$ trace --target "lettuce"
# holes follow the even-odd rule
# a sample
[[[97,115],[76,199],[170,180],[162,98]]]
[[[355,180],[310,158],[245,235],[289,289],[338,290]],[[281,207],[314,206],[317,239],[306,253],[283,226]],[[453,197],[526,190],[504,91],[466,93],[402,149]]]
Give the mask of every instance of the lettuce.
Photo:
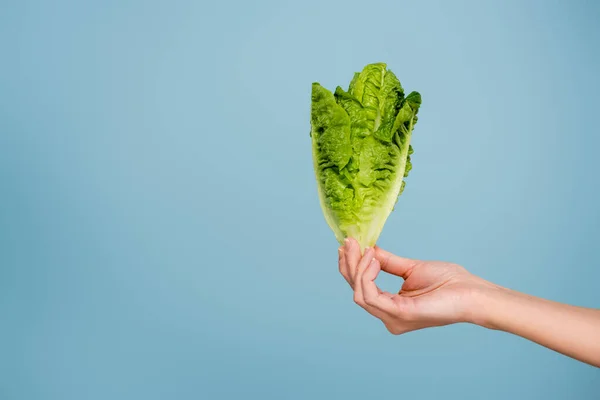
[[[347,92],[338,86],[333,93],[317,83],[312,84],[311,119],[311,132],[313,161],[320,203],[326,220],[341,245],[346,237],[354,237],[362,248],[374,246],[405,185],[404,181],[412,167],[410,156],[413,151],[410,142],[413,129],[417,121],[417,115],[421,102],[420,93],[412,92],[406,96],[400,82],[384,63],[374,63],[366,66],[361,72],[354,75]]]

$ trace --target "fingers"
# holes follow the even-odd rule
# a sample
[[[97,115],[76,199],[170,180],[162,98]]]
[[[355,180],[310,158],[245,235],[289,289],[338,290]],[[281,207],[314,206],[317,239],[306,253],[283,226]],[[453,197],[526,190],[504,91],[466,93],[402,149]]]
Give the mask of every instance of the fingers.
[[[405,279],[409,276],[412,270],[418,261],[411,259],[397,256],[382,249],[378,247],[375,247],[375,257],[379,262],[382,270],[388,273],[399,276]]]
[[[376,253],[375,249],[371,248],[366,248],[363,256],[361,258],[360,246],[354,239],[349,238],[345,240],[345,245],[338,249],[338,260],[340,273],[341,273],[354,290],[354,301],[372,315],[384,321],[388,320],[390,316],[386,310],[391,310],[393,306],[393,294],[381,291],[374,282],[381,268],[379,262],[375,259]]]
[[[365,303],[369,306],[388,313],[393,311],[394,305],[391,294],[386,294],[380,291],[375,283],[375,280],[381,270],[380,264],[377,259],[373,258],[367,267],[363,272],[360,278],[360,285],[362,289],[362,295]]]
[[[361,259],[357,267],[357,272],[354,281],[354,301],[371,314],[382,320],[386,320],[389,316],[387,312],[393,305],[391,298],[384,294],[376,285],[374,281],[380,269],[378,261],[374,259],[375,251],[370,248],[366,248],[364,256]],[[374,272],[371,268],[375,268]],[[365,278],[368,281],[364,282]]]
[[[354,302],[364,308],[366,304],[365,304],[362,293],[362,288],[358,280],[360,276],[360,271],[365,268],[373,257],[373,253],[371,249],[367,248],[366,247],[364,256],[360,259],[353,273],[354,291]]]
[[[344,246],[347,265],[348,265],[350,275],[352,282],[354,282],[354,278],[356,274],[357,267],[361,259],[361,255],[360,246],[356,240],[352,238],[346,238],[345,241],[345,246]]]
[[[357,241],[352,238],[346,238],[344,244],[339,250],[339,270],[351,287],[354,288],[354,285],[357,268],[361,258],[360,247]]]
[[[342,275],[346,281],[350,284],[351,288],[353,286],[352,282],[352,278],[350,274],[350,271],[346,262],[345,252],[343,247],[338,248],[338,262],[339,270]]]
[[[354,277],[354,282],[358,282],[363,273],[367,268],[369,265],[371,261],[375,256],[375,252],[372,248],[366,247],[365,250],[364,255],[360,260],[356,268],[356,271]]]
[[[421,328],[410,319],[412,299],[382,291],[376,285],[375,280],[382,269],[386,272],[400,276],[406,280],[419,261],[396,256],[378,247],[365,249],[364,256],[361,257],[359,244],[353,239],[347,239],[344,245],[338,249],[338,257],[339,271],[354,290],[354,301],[369,313],[382,321],[388,330],[395,335]]]
[[[369,248],[365,248],[364,256],[360,260],[356,268],[353,280],[354,284],[354,299],[356,303],[364,307],[365,304],[362,289],[362,285],[360,284],[360,280],[363,272],[369,265],[369,264],[374,257],[374,253],[373,249]]]

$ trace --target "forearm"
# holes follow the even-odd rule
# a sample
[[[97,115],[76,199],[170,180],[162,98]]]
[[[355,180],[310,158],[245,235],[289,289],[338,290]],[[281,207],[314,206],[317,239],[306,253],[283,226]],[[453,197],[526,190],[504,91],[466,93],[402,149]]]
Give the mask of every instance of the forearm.
[[[534,297],[503,288],[491,288],[483,291],[476,296],[473,315],[475,323],[486,327],[511,333],[522,337],[575,359],[600,367],[600,310],[578,307],[559,303]]]

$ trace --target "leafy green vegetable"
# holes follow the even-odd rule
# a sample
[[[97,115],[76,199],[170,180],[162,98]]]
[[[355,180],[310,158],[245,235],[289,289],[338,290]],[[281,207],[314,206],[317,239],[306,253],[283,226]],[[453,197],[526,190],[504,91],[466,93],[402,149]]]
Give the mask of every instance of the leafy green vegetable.
[[[417,115],[421,102],[420,93],[412,92],[406,98],[400,82],[384,63],[366,65],[362,72],[355,74],[346,92],[339,85],[333,93],[315,82],[312,86],[311,121],[312,152],[320,201],[326,221],[341,244],[347,236],[357,239],[362,249],[375,245],[385,223],[405,185],[403,178],[407,176],[412,167],[410,156],[413,151],[410,142],[413,128],[417,122]]]

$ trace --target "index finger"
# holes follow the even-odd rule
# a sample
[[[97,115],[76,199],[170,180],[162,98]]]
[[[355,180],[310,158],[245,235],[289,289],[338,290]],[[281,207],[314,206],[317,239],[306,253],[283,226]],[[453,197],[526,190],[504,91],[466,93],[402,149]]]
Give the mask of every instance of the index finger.
[[[354,281],[354,280],[361,257],[360,247],[358,243],[355,239],[351,238],[346,238],[344,248],[346,260],[351,280]]]
[[[366,304],[385,312],[392,312],[394,305],[393,299],[382,292],[376,285],[375,280],[380,270],[380,264],[374,257],[360,278],[360,284],[362,287],[363,298]]]

